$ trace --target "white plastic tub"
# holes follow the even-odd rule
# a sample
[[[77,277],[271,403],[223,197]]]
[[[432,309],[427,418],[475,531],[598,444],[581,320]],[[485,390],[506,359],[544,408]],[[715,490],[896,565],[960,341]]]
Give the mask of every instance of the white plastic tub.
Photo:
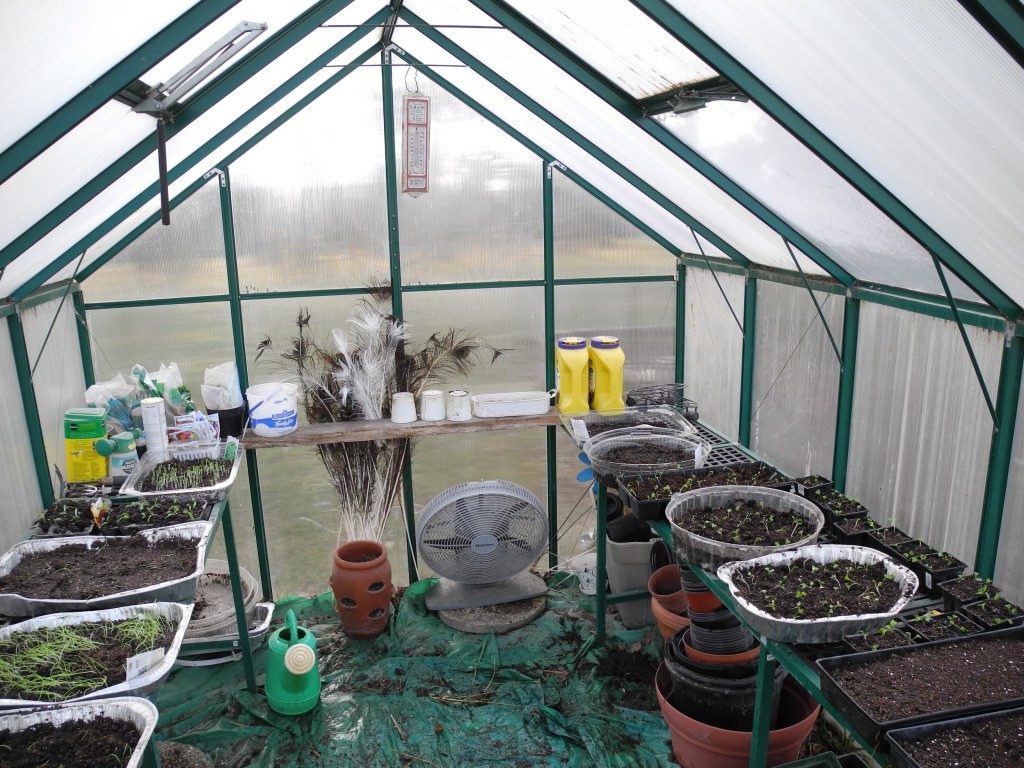
[[[538,391],[503,393],[484,395],[472,395],[471,399],[473,415],[480,418],[538,415],[543,415],[549,410],[551,398],[557,394],[557,390],[551,390],[547,392]]]

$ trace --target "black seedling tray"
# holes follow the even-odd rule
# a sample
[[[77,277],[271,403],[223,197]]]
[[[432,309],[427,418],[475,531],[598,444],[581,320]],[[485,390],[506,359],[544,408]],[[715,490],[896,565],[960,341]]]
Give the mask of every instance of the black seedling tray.
[[[939,733],[960,728],[974,729],[973,727],[1004,718],[1024,715],[1024,707],[999,712],[976,715],[892,730],[887,733],[885,737],[890,746],[890,768],[921,768],[921,764],[906,750],[905,745]]]

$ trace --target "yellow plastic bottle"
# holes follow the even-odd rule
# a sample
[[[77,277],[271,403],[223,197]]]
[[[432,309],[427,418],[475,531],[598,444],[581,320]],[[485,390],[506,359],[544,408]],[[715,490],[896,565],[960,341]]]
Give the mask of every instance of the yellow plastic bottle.
[[[623,399],[623,376],[625,357],[617,337],[611,336],[598,336],[591,338],[589,351],[590,367],[589,397],[591,406],[595,411],[602,412],[621,410],[625,407]]]
[[[589,358],[586,339],[581,337],[563,337],[557,339],[555,354],[556,364],[556,387],[558,391],[558,409],[564,413],[583,413],[589,411],[588,396],[588,379]]]

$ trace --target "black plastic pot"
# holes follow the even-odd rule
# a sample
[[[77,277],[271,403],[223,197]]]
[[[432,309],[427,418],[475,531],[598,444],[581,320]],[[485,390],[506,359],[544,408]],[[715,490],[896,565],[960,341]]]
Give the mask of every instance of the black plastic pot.
[[[899,543],[908,542],[913,540],[910,535],[894,526],[890,526],[870,530],[865,532],[865,545],[898,559],[894,546]]]
[[[853,516],[834,521],[832,529],[839,543],[854,546],[867,546],[866,535],[867,529],[852,531],[849,529],[865,525],[870,525],[874,522],[868,516],[856,517]]]
[[[1000,630],[1024,624],[1024,610],[1000,596],[963,604],[961,611],[986,630]]]
[[[928,551],[940,555],[945,555],[949,560],[949,564],[942,567],[934,567],[922,562],[914,562],[912,553],[919,544],[915,539],[906,543],[896,545],[890,548],[897,560],[911,569],[918,577],[920,586],[919,593],[934,597],[940,594],[940,583],[956,578],[967,568],[967,564],[949,555],[926,545]]]
[[[710,665],[692,661],[684,656],[682,660],[666,656],[664,661],[672,680],[671,704],[682,713],[707,725],[730,730],[752,731],[757,689],[757,665]],[[778,666],[775,674],[770,727],[774,727],[782,685],[787,674],[785,668]]]
[[[893,768],[921,768],[921,763],[911,755],[908,745],[927,737],[958,729],[984,731],[985,725],[1010,717],[1019,717],[1024,715],[1024,709],[1015,709],[992,714],[983,714],[892,730],[887,733],[885,737],[891,748],[889,765]]]
[[[642,520],[648,521],[665,519],[665,512],[670,496],[664,498],[651,500],[638,500],[624,484],[622,479],[616,479],[620,499],[622,504],[629,509],[631,514]]]
[[[964,604],[988,597],[993,597],[999,594],[999,588],[992,584],[980,579],[975,572],[958,578],[939,583],[939,590],[943,600],[944,611],[960,610]],[[955,585],[965,579],[973,579],[979,588],[983,583],[987,594],[976,592],[966,599],[961,598],[951,591]]]
[[[712,613],[703,614],[690,611],[690,640],[695,649],[702,652],[723,655],[742,653],[750,648],[753,638],[751,634],[726,607]]]

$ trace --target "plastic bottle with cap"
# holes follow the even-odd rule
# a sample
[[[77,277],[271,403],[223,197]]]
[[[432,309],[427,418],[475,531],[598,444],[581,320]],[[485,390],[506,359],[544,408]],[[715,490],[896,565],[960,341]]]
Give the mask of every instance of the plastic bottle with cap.
[[[599,412],[621,410],[625,407],[623,397],[623,376],[625,357],[618,338],[613,336],[596,336],[591,338],[589,351],[590,373],[588,390],[590,407]]]
[[[589,411],[587,386],[589,362],[586,338],[570,336],[558,338],[555,352],[556,366],[555,374],[556,378],[555,384],[558,391],[558,408],[563,413],[583,413]]]

